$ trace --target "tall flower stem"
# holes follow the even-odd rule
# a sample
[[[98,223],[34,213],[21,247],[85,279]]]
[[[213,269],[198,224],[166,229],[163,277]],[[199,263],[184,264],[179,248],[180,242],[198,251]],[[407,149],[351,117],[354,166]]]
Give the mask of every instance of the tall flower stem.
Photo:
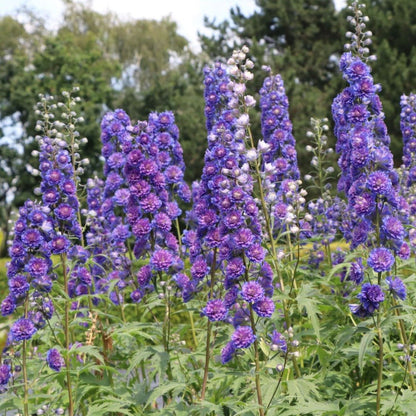
[[[24,399],[23,403],[24,409],[24,416],[29,416],[28,403],[28,387],[27,366],[27,341],[25,340],[23,341],[22,362],[23,377],[24,387]]]
[[[377,416],[381,415],[380,414],[381,398],[381,386],[382,382],[383,366],[383,338],[381,329],[379,323],[380,325],[380,312],[377,319],[378,323],[378,327],[377,329],[379,346],[378,367],[377,391],[376,408]]]
[[[378,370],[377,387],[376,410],[377,416],[381,415],[380,414],[381,398],[381,388],[383,372],[383,337],[381,327],[381,310],[379,310],[377,314],[377,329],[379,349],[378,362]],[[381,282],[381,271],[378,274],[378,286]]]
[[[284,371],[281,371],[279,379],[277,384],[275,388],[267,406],[266,407],[265,412],[265,416],[266,416],[273,400],[281,384],[283,377]],[[285,355],[284,360],[283,368],[286,368],[289,352],[287,351]]]
[[[24,408],[24,416],[29,416],[28,401],[28,387],[27,366],[27,340],[23,340],[22,362],[23,377],[24,387],[24,400],[23,404]],[[24,308],[25,306],[24,314],[25,318],[27,318],[28,306],[28,296],[27,298],[26,296]]]
[[[198,344],[198,342],[196,336],[194,320],[193,316],[193,312],[191,310],[189,311],[188,311],[191,328],[192,337],[194,344],[195,348],[197,348]]]
[[[257,337],[254,342],[255,364],[255,383],[256,387],[257,399],[259,407],[259,416],[265,416],[263,405],[261,388],[260,379],[260,368],[259,351],[259,347]],[[254,336],[256,336],[256,328],[253,310],[250,304],[250,318],[251,326]]]
[[[209,365],[211,350],[210,346],[211,340],[212,324],[210,320],[208,320],[207,327],[206,343],[205,354],[205,358],[204,371],[203,382],[201,392],[201,401],[204,400],[205,396],[208,378]],[[214,249],[212,264],[211,267],[211,276],[210,289],[209,298],[211,299],[212,297],[215,279],[216,260],[217,252],[217,248]]]
[[[177,234],[179,249],[179,254],[181,258],[182,256],[182,242],[180,226],[178,217],[176,217],[175,220],[175,222]]]
[[[67,258],[66,253],[62,253],[61,258],[63,271],[64,283],[64,289],[68,299],[65,299],[65,304],[64,327],[64,332],[66,352],[65,357],[66,375],[68,395],[68,412],[69,416],[74,416],[74,406],[73,401],[71,380],[70,367],[70,357],[69,353],[70,347],[69,319],[69,314],[70,304],[69,299],[68,280],[68,276],[66,262]]]

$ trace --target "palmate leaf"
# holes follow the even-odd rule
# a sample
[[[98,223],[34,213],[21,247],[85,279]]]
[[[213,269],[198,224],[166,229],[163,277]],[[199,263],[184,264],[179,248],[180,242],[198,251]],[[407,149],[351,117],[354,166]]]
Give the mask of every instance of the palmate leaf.
[[[71,348],[70,352],[81,356],[83,355],[90,356],[96,359],[99,363],[104,363],[104,358],[97,347],[96,346],[88,345],[75,345]]]
[[[188,415],[197,416],[207,416],[213,414],[217,416],[224,416],[224,414],[222,406],[208,401],[202,401],[196,405],[189,413],[185,413]]]
[[[298,307],[301,312],[305,310],[311,322],[316,336],[319,342],[320,338],[319,312],[318,304],[322,303],[318,300],[319,297],[317,292],[310,283],[306,283],[301,286],[298,294],[296,299]]]
[[[288,395],[294,398],[297,398],[300,403],[305,402],[314,401],[316,397],[319,397],[319,391],[316,384],[316,380],[313,379],[313,377],[305,377],[301,378],[288,380],[284,383],[286,383]]]
[[[152,324],[144,323],[138,323],[134,322],[136,323],[131,323],[123,324],[123,326],[118,329],[114,329],[113,336],[120,336],[127,335],[134,336],[154,342],[155,338],[162,336],[162,331],[161,326]]]
[[[142,348],[136,352],[130,360],[130,365],[127,371],[129,373],[140,366],[142,364],[141,363],[145,362],[151,358],[154,354],[155,353],[153,349],[149,348]]]
[[[339,410],[339,404],[336,402],[327,402],[310,401],[303,403],[298,403],[294,406],[290,407],[285,411],[279,412],[279,416],[299,416],[303,415],[326,416],[334,416],[338,414]]]
[[[404,390],[401,395],[397,397],[396,401],[392,400],[382,403],[382,409],[383,413],[388,414],[395,415],[397,414],[409,416],[414,416],[416,411],[416,392],[409,390]]]
[[[113,413],[116,414],[122,414],[130,416],[134,416],[138,414],[133,412],[125,408],[126,406],[126,401],[117,399],[112,397],[107,397],[103,402],[98,404],[94,404],[88,407],[88,411],[87,416],[100,416]]]
[[[153,389],[153,390],[149,396],[146,403],[146,407],[150,405],[158,398],[172,391],[172,395],[178,394],[183,392],[186,388],[186,384],[184,383],[172,382],[167,382],[167,383],[157,387]]]
[[[22,409],[23,407],[23,398],[13,397],[5,398],[4,395],[1,399],[0,404],[0,409],[1,411]]]

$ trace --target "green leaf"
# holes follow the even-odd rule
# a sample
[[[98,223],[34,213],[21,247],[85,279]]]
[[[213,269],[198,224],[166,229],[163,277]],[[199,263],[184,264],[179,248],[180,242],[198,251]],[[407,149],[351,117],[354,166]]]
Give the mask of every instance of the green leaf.
[[[318,300],[318,295],[316,289],[312,288],[311,284],[303,284],[300,289],[297,298],[296,298],[299,310],[302,312],[303,308],[305,310],[312,324],[316,336],[319,342],[320,340],[319,310],[318,305],[321,303]]]
[[[146,406],[148,406],[152,404],[157,398],[162,396],[168,393],[168,392],[172,392],[173,395],[175,390],[178,390],[182,392],[186,389],[186,383],[170,382],[157,387],[152,391],[147,400]]]
[[[105,414],[112,414],[110,413],[118,414],[122,414],[130,416],[136,415],[127,409],[123,408],[126,404],[124,401],[114,400],[113,398],[109,398],[103,403],[90,406],[88,410],[87,416],[101,416]]]
[[[374,331],[370,331],[366,333],[365,333],[362,338],[360,343],[358,355],[358,362],[361,376],[363,374],[364,360],[367,350],[372,341],[375,336],[375,332]]]

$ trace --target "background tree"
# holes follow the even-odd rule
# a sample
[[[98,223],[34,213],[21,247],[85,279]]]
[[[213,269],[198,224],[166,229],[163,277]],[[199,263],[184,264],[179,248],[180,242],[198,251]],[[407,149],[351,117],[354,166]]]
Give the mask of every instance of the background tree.
[[[397,165],[401,164],[402,150],[403,143],[400,130],[400,109],[399,104],[401,94],[416,93],[416,2],[409,0],[396,1],[392,0],[365,0],[366,12],[370,19],[368,27],[374,34],[371,48],[377,56],[377,61],[372,65],[375,80],[383,86],[380,95],[386,117],[386,121],[392,141],[391,146]]]
[[[17,150],[16,156],[20,159],[15,181],[19,190],[18,199],[8,201],[17,206],[32,195],[32,191],[39,181],[26,170],[28,166],[37,166],[37,160],[31,156],[32,150],[37,146],[34,140],[36,115],[33,110],[39,93],[55,95],[79,85],[82,100],[81,113],[85,120],[80,126],[80,134],[90,139],[83,155],[90,158],[91,164],[85,175],[102,174],[100,155],[100,122],[105,111],[123,107],[133,120],[146,119],[150,111],[175,111],[187,162],[187,178],[190,182],[201,175],[202,157],[206,140],[203,104],[202,62],[200,57],[191,52],[186,39],[178,34],[176,23],[167,18],[160,20],[134,20],[122,21],[113,13],[99,14],[83,4],[67,0],[63,22],[55,32],[47,30],[43,21],[27,12],[24,16],[27,24],[23,24],[17,18],[6,16],[0,20],[0,119],[7,123],[19,133],[17,140],[7,141],[2,150],[2,158],[9,152]],[[7,227],[7,222],[2,221],[2,226]]]

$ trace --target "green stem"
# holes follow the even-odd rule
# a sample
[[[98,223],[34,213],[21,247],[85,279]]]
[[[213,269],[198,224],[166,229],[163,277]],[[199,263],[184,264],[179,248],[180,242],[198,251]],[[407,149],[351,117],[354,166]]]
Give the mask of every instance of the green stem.
[[[259,193],[262,210],[266,225],[266,229],[271,247],[271,252],[273,264],[276,271],[278,270],[277,259],[277,254],[275,242],[273,235],[271,220],[267,208],[265,200],[261,178],[261,174],[260,169],[259,162],[257,159],[255,162],[255,167],[256,177]],[[255,149],[253,136],[250,128],[247,129],[248,133],[250,144]],[[277,273],[279,278],[279,283],[283,293],[285,289],[284,284],[281,273]]]
[[[24,408],[24,416],[29,416],[28,397],[28,387],[27,366],[27,340],[23,340],[22,362],[23,377],[24,385],[24,400],[23,404]],[[24,317],[27,318],[28,314],[28,298],[26,295],[24,306]]]
[[[380,414],[381,398],[381,389],[383,370],[383,340],[382,333],[381,329],[379,325],[380,318],[380,312],[378,315],[378,329],[377,327],[379,346],[378,369],[377,390],[376,408],[376,412],[377,416],[381,415]]]
[[[205,398],[206,390],[207,385],[209,368],[210,354],[211,331],[212,325],[210,320],[208,320],[207,327],[206,343],[205,354],[204,374],[203,378],[203,382],[201,390],[201,400],[202,402]]]
[[[175,221],[177,233],[178,242],[179,246],[179,256],[182,257],[182,242],[180,229],[179,220],[177,216],[175,220]]]
[[[27,366],[27,341],[23,339],[22,364],[24,387],[24,399],[23,403],[24,409],[24,416],[29,416],[28,399],[28,387]]]
[[[376,406],[376,412],[377,416],[381,415],[380,414],[381,400],[381,389],[383,370],[383,338],[381,328],[381,310],[378,310],[377,317],[377,328],[379,348],[378,365],[377,391]],[[381,272],[378,272],[377,281],[379,286],[381,282]]]
[[[171,292],[167,288],[165,284],[163,287],[164,292],[165,308],[165,314],[164,318],[162,331],[163,337],[164,350],[168,355],[170,352],[170,348],[169,344],[170,340],[171,322],[171,316],[170,297],[169,293]],[[172,372],[170,358],[168,361],[167,375],[169,380],[172,380]]]
[[[193,313],[190,309],[190,311],[188,311],[190,323],[191,325],[192,338],[194,343],[195,349],[198,347],[198,342],[196,337],[195,326],[193,317]]]
[[[265,416],[263,405],[261,388],[260,379],[260,370],[259,349],[257,337],[254,342],[255,362],[255,381],[257,397],[257,401],[259,406],[259,416]],[[250,304],[250,318],[251,326],[254,336],[256,336],[256,328],[252,306]]]
[[[209,365],[210,357],[210,353],[211,333],[212,325],[210,320],[208,320],[206,340],[205,357],[204,371],[203,382],[201,390],[201,401],[204,400],[205,396],[208,378]],[[211,267],[211,279],[210,286],[209,299],[211,299],[213,294],[213,290],[215,281],[216,261],[217,252],[217,248],[215,248],[213,253],[213,257]]]
[[[73,402],[71,381],[70,366],[70,357],[69,353],[70,347],[69,319],[70,302],[69,301],[68,278],[66,263],[66,253],[62,253],[61,256],[64,280],[64,289],[67,297],[65,300],[64,330],[66,352],[65,356],[66,376],[68,396],[68,412],[69,416],[74,416],[74,407]]]
[[[287,351],[284,359],[283,369],[280,373],[280,376],[277,384],[270,399],[268,404],[266,407],[265,412],[265,416],[266,416],[268,411],[275,396],[281,384],[281,382],[283,378],[284,370],[286,367],[287,362],[289,353],[288,349]]]

